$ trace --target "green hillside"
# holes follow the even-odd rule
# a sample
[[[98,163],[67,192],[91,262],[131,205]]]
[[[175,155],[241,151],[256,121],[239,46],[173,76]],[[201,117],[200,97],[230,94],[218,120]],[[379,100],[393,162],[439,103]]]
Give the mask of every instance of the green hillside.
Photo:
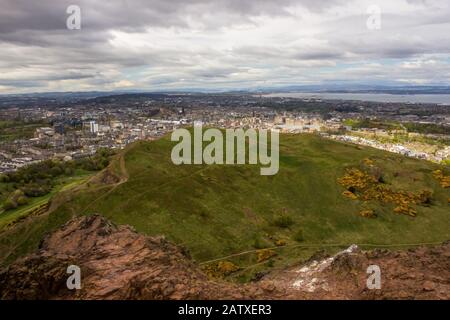
[[[8,230],[0,231],[0,259],[5,263],[35,247],[44,233],[59,225],[74,215],[100,213],[118,224],[131,224],[137,231],[152,235],[163,235],[186,248],[197,262],[203,262],[240,252],[280,246],[264,253],[277,255],[267,261],[259,251],[227,259],[242,268],[235,276],[243,278],[270,267],[281,267],[293,261],[306,258],[322,246],[332,251],[348,244],[395,245],[438,242],[450,239],[450,190],[443,188],[432,172],[443,167],[370,148],[365,148],[328,140],[312,135],[280,135],[280,170],[276,176],[261,176],[258,165],[173,165],[169,157],[173,144],[167,137],[154,142],[139,142],[129,147],[113,161],[109,168],[75,192],[62,193],[52,201],[52,212]],[[432,191],[431,201],[412,206],[417,213],[416,217],[394,213],[395,204],[374,199],[354,200],[342,195],[346,189],[337,182],[351,168],[364,169],[368,161],[381,177],[380,184],[396,192],[415,193]],[[378,217],[369,218],[359,215],[362,210],[372,210]]]

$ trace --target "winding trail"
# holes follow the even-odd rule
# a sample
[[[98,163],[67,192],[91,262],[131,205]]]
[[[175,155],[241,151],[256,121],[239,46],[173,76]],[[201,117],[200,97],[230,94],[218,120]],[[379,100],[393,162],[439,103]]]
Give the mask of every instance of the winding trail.
[[[199,265],[204,265],[209,264],[215,262],[222,261],[231,258],[253,253],[263,250],[276,250],[288,248],[314,248],[337,247],[335,248],[344,247],[349,247],[353,244],[299,244],[295,245],[278,246],[261,249],[256,249],[244,251],[214,259],[206,261],[200,262]],[[406,247],[429,246],[438,245],[442,244],[442,241],[438,242],[429,242],[406,244],[408,243],[394,244],[355,244],[359,247],[389,248],[396,247]]]
[[[129,178],[129,176],[128,172],[126,168],[125,158],[124,156],[130,149],[134,147],[135,146],[130,145],[130,147],[123,150],[117,155],[117,159],[119,163],[119,167],[120,171],[119,176],[119,180],[118,182],[113,184],[111,189],[109,190],[105,193],[101,195],[88,204],[81,212],[84,213],[94,204],[100,200],[107,196],[111,193],[119,186],[122,184],[127,182]],[[111,162],[110,166],[105,170],[112,170],[111,166],[113,162]],[[92,178],[94,179],[97,177],[95,176]],[[110,188],[110,185],[106,186]],[[102,173],[104,172],[103,170]]]

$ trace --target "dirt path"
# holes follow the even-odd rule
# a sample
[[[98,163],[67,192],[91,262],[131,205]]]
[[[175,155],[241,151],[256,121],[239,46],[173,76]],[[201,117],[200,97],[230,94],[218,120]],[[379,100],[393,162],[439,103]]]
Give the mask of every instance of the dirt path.
[[[127,148],[121,152],[117,155],[117,160],[119,163],[119,170],[120,168],[119,176],[119,180],[117,183],[113,184],[110,190],[109,190],[105,193],[101,195],[88,204],[81,212],[85,213],[89,208],[100,200],[107,196],[111,193],[119,186],[122,184],[127,182],[129,178],[129,176],[128,172],[126,168],[125,155],[132,147],[131,145],[129,148]],[[109,167],[105,170],[111,170],[111,167]]]
[[[329,248],[347,248],[354,244],[297,244],[299,245],[294,245],[278,246],[266,248],[263,250],[274,250],[300,248],[314,248],[318,249]],[[442,243],[442,242],[434,242],[412,243],[388,244],[358,244],[357,247],[385,248],[413,247],[426,246],[433,246],[438,245]],[[218,258],[198,263],[200,265],[204,265],[209,264],[215,262],[226,260],[232,258],[249,254],[255,253],[263,249],[253,249],[236,253]]]

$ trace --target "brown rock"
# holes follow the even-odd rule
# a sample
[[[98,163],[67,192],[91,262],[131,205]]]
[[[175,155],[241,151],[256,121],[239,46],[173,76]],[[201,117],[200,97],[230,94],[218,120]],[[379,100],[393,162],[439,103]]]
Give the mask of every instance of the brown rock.
[[[405,251],[375,250],[371,252],[347,251],[334,257],[324,268],[316,268],[327,260],[328,256],[317,254],[315,260],[316,271],[305,278],[304,282],[317,287],[311,292],[300,290],[293,285],[299,278],[299,265],[279,271],[261,274],[262,279],[251,284],[241,285],[220,281],[211,281],[189,257],[186,250],[169,242],[162,237],[148,237],[137,233],[129,226],[117,226],[98,215],[87,217],[80,217],[72,220],[45,238],[37,251],[21,259],[0,271],[0,299],[412,299],[450,299],[450,242],[430,248],[426,247]],[[368,290],[366,283],[367,276],[366,269],[370,264],[380,265],[382,272],[382,290]],[[82,290],[70,290],[66,288],[67,267],[73,263],[81,268]]]
[[[425,281],[423,285],[423,289],[426,291],[431,291],[435,290],[436,286],[436,284],[430,281]]]

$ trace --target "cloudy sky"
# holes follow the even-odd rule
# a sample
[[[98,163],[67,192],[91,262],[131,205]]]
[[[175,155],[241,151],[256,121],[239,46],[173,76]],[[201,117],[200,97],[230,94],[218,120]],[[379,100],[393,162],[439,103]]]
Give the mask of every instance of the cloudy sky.
[[[390,84],[450,84],[450,1],[446,0],[332,0],[328,1],[308,0],[103,0],[0,0],[0,93],[137,89],[154,90],[200,88],[220,90],[272,86],[342,83]],[[81,30],[68,30],[67,23],[69,5],[78,5],[81,10]],[[380,20],[377,19],[376,9],[381,11]]]

